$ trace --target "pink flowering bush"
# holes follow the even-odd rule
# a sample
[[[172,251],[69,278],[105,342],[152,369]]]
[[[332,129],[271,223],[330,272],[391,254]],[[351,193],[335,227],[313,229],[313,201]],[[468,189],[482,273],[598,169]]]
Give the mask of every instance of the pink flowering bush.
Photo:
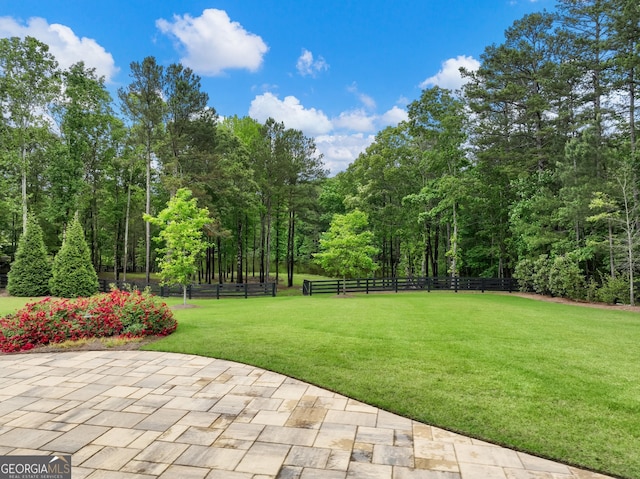
[[[14,314],[0,318],[0,351],[5,352],[25,351],[41,345],[85,338],[117,336],[136,337],[151,335],[167,335],[176,330],[177,323],[171,311],[165,303],[159,301],[149,293],[137,291],[123,291],[115,289],[108,293],[74,300],[46,298],[34,303],[29,303]]]

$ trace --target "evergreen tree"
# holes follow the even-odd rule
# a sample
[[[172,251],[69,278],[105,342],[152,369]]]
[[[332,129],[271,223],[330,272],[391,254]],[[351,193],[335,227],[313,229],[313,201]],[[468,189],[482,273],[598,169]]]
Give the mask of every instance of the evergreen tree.
[[[49,294],[49,280],[51,276],[51,266],[44,243],[42,230],[35,217],[29,216],[26,231],[20,238],[15,260],[12,264],[8,277],[7,291],[14,296],[30,297],[45,296]]]
[[[60,250],[54,260],[52,271],[52,277],[49,284],[52,295],[69,298],[90,296],[98,292],[99,285],[96,272],[91,262],[90,252],[84,236],[84,231],[77,217],[72,222],[67,230],[65,239]]]

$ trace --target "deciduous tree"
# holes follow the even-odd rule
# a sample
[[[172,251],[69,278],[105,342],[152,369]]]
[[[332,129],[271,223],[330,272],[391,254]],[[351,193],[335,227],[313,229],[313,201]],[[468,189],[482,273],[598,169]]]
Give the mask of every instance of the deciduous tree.
[[[343,277],[343,293],[346,293],[345,279],[360,276],[366,276],[374,272],[378,268],[372,257],[380,251],[372,245],[373,235],[370,231],[366,230],[368,223],[367,215],[358,209],[344,215],[336,214],[328,231],[321,236],[320,243],[320,252],[314,255],[317,262],[328,274]]]
[[[159,234],[155,239],[164,245],[157,251],[162,255],[159,261],[160,273],[164,284],[180,284],[183,289],[183,300],[186,305],[187,293],[187,287],[191,282],[198,269],[198,261],[207,246],[203,236],[203,227],[212,221],[206,208],[198,208],[196,199],[192,197],[192,192],[188,189],[180,188],[170,200],[166,208],[155,217],[145,214],[144,219],[160,228]]]

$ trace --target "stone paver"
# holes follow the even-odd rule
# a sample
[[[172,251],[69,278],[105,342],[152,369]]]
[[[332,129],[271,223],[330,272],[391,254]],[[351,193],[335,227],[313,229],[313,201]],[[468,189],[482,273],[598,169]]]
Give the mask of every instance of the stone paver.
[[[135,351],[94,351],[0,355],[0,455],[71,453],[74,478],[108,479],[149,478],[260,479],[608,479],[600,475],[482,442],[407,419],[279,374],[232,362],[181,354]]]

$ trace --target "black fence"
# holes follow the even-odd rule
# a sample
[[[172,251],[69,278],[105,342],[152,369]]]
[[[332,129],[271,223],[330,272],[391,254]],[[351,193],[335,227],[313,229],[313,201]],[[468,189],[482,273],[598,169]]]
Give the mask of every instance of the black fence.
[[[402,278],[372,278],[324,280],[311,281],[303,280],[303,294],[307,295],[328,293],[339,294],[343,292],[351,293],[358,292],[368,293],[372,292],[395,291],[416,291],[420,290],[427,291],[437,290],[462,291],[506,291],[510,292],[518,290],[517,280],[512,278],[489,278],[437,277],[406,277]]]
[[[276,296],[276,283],[245,283],[239,284],[231,283],[215,284],[193,284],[187,286],[187,295],[188,299],[199,298],[214,298],[219,299],[225,297],[242,297],[247,298],[257,296]],[[163,297],[183,297],[183,290],[182,286],[163,286],[156,283],[145,283],[127,282],[99,279],[100,289],[103,293],[110,291],[112,284],[120,289],[133,288],[143,290],[148,287],[151,293]]]
[[[241,284],[229,283],[222,284],[195,284],[187,286],[187,296],[189,299],[198,298],[214,298],[218,299],[226,297],[242,297],[247,298],[257,296],[270,296],[275,297],[277,290],[276,283],[245,283]],[[127,289],[129,288],[143,290],[148,286],[151,293],[163,297],[183,297],[183,290],[181,286],[162,286],[157,283],[133,282],[127,282],[99,279],[99,288],[101,292],[110,292],[112,284],[120,289]],[[6,288],[7,282],[7,274],[0,274],[0,289]]]

